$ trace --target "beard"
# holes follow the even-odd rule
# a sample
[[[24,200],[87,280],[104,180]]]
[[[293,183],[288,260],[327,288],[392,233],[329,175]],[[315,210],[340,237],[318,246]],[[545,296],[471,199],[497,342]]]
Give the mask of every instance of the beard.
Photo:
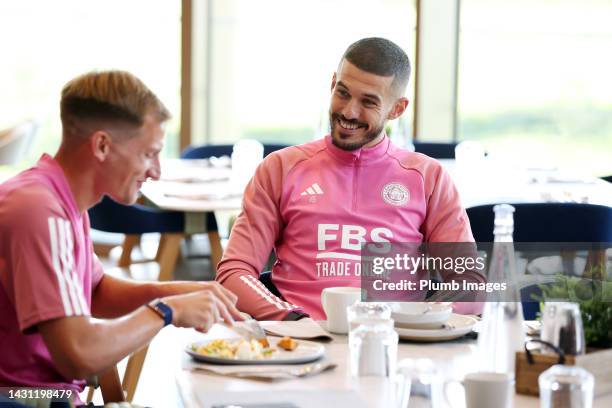
[[[351,137],[343,133],[341,127],[337,122],[338,118],[346,122],[360,126],[367,126],[367,124],[354,120],[348,120],[343,115],[336,113],[330,113],[329,115],[332,143],[337,147],[346,151],[354,151],[373,141],[380,135],[384,128],[384,121],[379,124],[374,128],[367,132],[357,141],[351,141],[345,140]]]

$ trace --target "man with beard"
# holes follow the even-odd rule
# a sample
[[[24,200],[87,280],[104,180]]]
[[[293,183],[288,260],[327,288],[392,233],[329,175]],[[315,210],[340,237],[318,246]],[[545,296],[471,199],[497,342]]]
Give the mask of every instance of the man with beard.
[[[403,150],[393,145],[384,131],[387,121],[398,118],[407,108],[409,102],[404,96],[410,73],[409,57],[395,44],[383,38],[365,38],[349,46],[332,78],[329,115],[331,134],[320,140],[284,149],[267,156],[245,190],[242,211],[233,228],[225,255],[219,265],[217,280],[238,295],[238,307],[260,320],[295,319],[308,314],[316,319],[325,319],[319,298],[323,289],[334,286],[359,286],[362,273],[360,259],[361,243],[452,242],[473,242],[468,219],[450,178],[437,161],[423,155]],[[278,293],[272,293],[257,279],[273,248],[277,258],[271,276]],[[475,275],[470,280],[481,281],[482,277]]]

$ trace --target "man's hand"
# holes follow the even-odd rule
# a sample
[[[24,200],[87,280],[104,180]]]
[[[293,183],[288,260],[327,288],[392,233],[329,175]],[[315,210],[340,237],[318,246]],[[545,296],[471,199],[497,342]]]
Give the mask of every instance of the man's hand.
[[[200,331],[208,331],[215,323],[223,321],[232,326],[235,320],[244,320],[241,314],[235,306],[236,298],[235,296],[228,297],[225,293],[216,290],[222,287],[218,286],[203,290],[163,298],[163,301],[171,307],[173,311],[173,325],[180,327],[192,327]]]
[[[168,284],[166,294],[173,294],[163,299],[174,311],[173,324],[179,327],[193,327],[201,331],[207,331],[214,323],[224,321],[231,326],[235,320],[244,320],[242,313],[236,308],[237,296],[216,282],[174,282]]]

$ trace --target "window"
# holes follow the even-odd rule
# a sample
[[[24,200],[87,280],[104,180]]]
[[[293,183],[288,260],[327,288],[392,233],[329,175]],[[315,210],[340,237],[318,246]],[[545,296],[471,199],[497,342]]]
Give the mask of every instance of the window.
[[[522,0],[509,2],[501,0],[462,0],[461,5],[458,115],[459,119],[459,138],[481,140],[491,155],[503,155],[531,166],[546,167],[554,166],[597,176],[612,174],[612,81],[609,76],[612,70],[612,17],[612,3],[604,0]]]
[[[395,42],[407,52],[414,66],[415,25],[416,21],[414,0],[344,1],[307,0],[295,1],[273,0],[225,0],[212,2],[212,50],[211,54],[212,68],[210,88],[210,135],[206,141],[215,143],[232,142],[242,138],[254,138],[264,142],[295,144],[319,138],[328,131],[328,114],[331,79],[342,54],[351,43],[363,37],[376,36],[385,37]],[[411,109],[405,115],[401,128],[411,132]],[[411,77],[408,96],[412,100],[414,82]]]
[[[109,0],[102,2],[75,0],[25,0],[15,2],[0,2],[0,53],[2,60],[0,67],[0,128],[8,127],[23,119],[30,118],[38,120],[40,125],[38,136],[28,164],[34,162],[42,152],[55,153],[60,141],[59,101],[61,89],[66,82],[79,74],[96,69],[121,69],[130,71],[138,76],[154,90],[173,114],[173,119],[167,126],[166,154],[178,155],[178,135],[180,112],[180,27],[181,1],[143,0]]]

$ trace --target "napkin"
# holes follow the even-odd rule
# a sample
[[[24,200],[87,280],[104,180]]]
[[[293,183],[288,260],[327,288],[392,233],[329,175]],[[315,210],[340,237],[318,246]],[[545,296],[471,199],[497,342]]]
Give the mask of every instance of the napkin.
[[[199,371],[226,376],[264,381],[275,381],[293,379],[313,375],[336,368],[338,365],[327,360],[305,364],[279,365],[227,365],[207,364],[195,361],[188,357],[184,357],[182,363],[182,368],[186,370]],[[310,368],[315,368],[312,370],[307,370]]]
[[[283,337],[287,336],[298,339],[329,341],[333,340],[333,337],[327,332],[316,322],[310,318],[304,318],[296,321],[264,321],[260,322],[262,326],[268,335],[274,335]]]

